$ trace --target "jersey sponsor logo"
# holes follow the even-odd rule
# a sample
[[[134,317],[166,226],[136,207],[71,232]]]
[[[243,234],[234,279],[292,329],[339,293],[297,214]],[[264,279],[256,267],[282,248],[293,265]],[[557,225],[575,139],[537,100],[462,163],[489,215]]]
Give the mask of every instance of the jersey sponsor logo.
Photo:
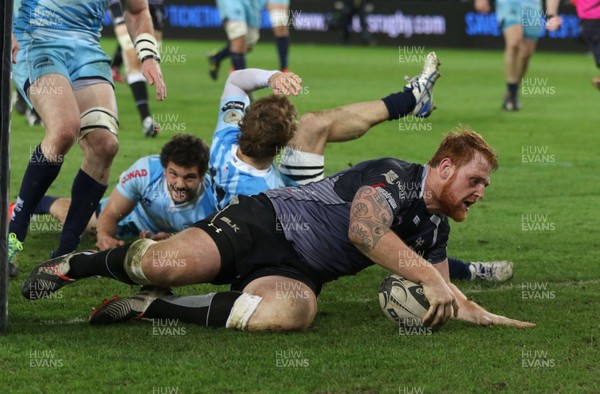
[[[386,173],[382,173],[381,175],[385,177],[387,183],[390,184],[394,184],[394,182],[399,176],[392,170],[390,170]]]
[[[245,103],[240,101],[228,101],[230,102],[225,103],[221,109],[222,113],[223,112],[230,110],[235,110],[244,111],[245,109]]]
[[[396,209],[397,208],[397,204],[392,195],[386,190],[380,187],[376,189],[381,193],[381,194],[387,201],[392,209]]]
[[[236,233],[241,230],[240,229],[235,223],[233,223],[231,219],[223,216],[223,217],[220,218],[220,220],[228,225],[234,232],[235,233]]]
[[[148,175],[148,171],[146,169],[143,169],[139,170],[134,170],[125,175],[121,180],[121,184],[124,184],[130,180],[139,177],[144,177]]]
[[[415,246],[418,248],[422,246],[425,242],[425,240],[421,237],[419,237],[415,242]]]

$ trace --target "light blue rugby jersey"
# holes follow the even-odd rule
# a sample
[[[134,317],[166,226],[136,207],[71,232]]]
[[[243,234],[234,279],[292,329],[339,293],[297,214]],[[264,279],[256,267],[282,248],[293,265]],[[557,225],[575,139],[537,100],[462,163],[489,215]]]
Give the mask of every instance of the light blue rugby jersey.
[[[240,160],[236,154],[238,147],[238,136],[240,132],[238,125],[244,114],[247,107],[250,103],[248,96],[228,96],[221,100],[217,125],[212,139],[209,166],[212,180],[213,192],[217,201],[218,208],[223,209],[235,195],[255,195],[265,190],[287,186],[296,186],[295,182],[279,172],[274,164],[264,170],[257,169]]]
[[[26,31],[34,36],[62,39],[74,39],[99,41],[105,12],[109,5],[110,0],[22,0],[19,9],[15,10],[14,27],[15,33],[21,34]]]
[[[153,155],[141,158],[121,174],[117,190],[126,198],[136,203],[134,210],[120,222],[133,222],[140,231],[149,230],[154,234],[161,231],[170,233],[181,231],[216,211],[216,202],[211,191],[211,182],[207,173],[204,182],[200,184],[204,191],[193,200],[180,204],[175,204],[171,198],[159,155]]]

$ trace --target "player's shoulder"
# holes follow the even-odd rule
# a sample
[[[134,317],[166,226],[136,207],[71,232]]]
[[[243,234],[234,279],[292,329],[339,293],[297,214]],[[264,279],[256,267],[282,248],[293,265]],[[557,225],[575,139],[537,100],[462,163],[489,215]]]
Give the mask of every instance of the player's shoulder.
[[[424,167],[423,165],[391,157],[385,157],[362,162],[353,167],[356,170],[368,176],[373,175],[380,175],[386,178],[389,183],[391,183],[398,179],[410,179],[414,177],[418,177],[422,172]]]
[[[146,156],[139,159],[135,162],[124,172],[121,175],[119,183],[123,185],[134,179],[139,180],[146,180],[150,181],[156,178],[162,174],[162,167],[159,155],[152,155],[150,156]]]

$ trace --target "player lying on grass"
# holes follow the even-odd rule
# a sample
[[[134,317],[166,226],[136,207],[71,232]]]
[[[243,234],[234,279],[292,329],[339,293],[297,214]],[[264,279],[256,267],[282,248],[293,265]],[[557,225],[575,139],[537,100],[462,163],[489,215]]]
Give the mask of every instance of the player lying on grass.
[[[398,159],[388,158],[367,161],[309,185],[268,190],[256,196],[241,196],[218,213],[161,242],[145,239],[106,251],[94,253],[80,252],[53,259],[35,268],[23,284],[22,293],[28,300],[46,297],[66,285],[87,277],[100,275],[131,284],[150,285],[164,288],[202,283],[231,284],[231,291],[198,296],[174,297],[161,290],[146,289],[135,296],[107,303],[91,319],[96,323],[123,321],[136,317],[154,318],[167,315],[185,322],[215,327],[255,330],[299,330],[307,328],[316,316],[318,296],[323,285],[346,275],[352,275],[373,264],[378,264],[390,271],[422,285],[431,306],[424,318],[425,323],[435,327],[443,324],[452,317],[482,325],[498,324],[519,327],[530,327],[535,325],[490,313],[465,297],[449,280],[446,253],[449,231],[448,217],[460,222],[465,219],[471,206],[483,197],[491,174],[499,166],[494,151],[478,134],[469,130],[447,134],[428,165],[413,164]],[[299,298],[278,297],[277,288],[298,288]],[[418,194],[402,193],[403,188],[417,186]]]
[[[380,100],[361,102],[323,111],[305,113],[298,122],[296,118],[296,109],[290,101],[280,96],[271,96],[260,99],[251,104],[249,95],[256,90],[268,87],[276,93],[297,95],[302,89],[302,80],[296,74],[254,69],[236,71],[230,74],[224,88],[219,106],[218,120],[211,147],[210,170],[214,192],[220,208],[224,208],[235,195],[254,195],[268,189],[309,183],[324,178],[324,153],[327,143],[353,140],[362,136],[377,124],[409,115],[420,117],[428,117],[434,109],[432,102],[434,84],[440,75],[438,70],[439,62],[434,51],[426,58],[422,72],[407,83],[400,92],[394,93]],[[506,281],[513,276],[512,262],[503,261],[467,263],[450,258],[450,270],[452,279]],[[279,153],[281,159],[279,168],[273,162]]]
[[[155,240],[166,239],[170,234],[183,230],[216,211],[216,202],[210,189],[210,180],[205,176],[208,166],[209,148],[201,139],[190,135],[180,134],[173,137],[161,150],[160,155],[147,156],[138,160],[120,175],[119,182],[109,198],[102,201],[97,211],[88,224],[88,229],[97,229],[97,248],[104,250],[126,244],[120,238],[136,236],[149,237]],[[50,214],[63,223],[70,204],[71,199],[45,196],[37,207],[35,212],[39,214]]]

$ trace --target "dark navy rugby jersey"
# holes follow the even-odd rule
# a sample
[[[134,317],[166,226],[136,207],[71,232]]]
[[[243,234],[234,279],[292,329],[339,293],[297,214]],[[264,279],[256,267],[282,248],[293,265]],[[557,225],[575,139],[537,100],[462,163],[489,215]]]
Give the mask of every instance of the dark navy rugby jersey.
[[[428,213],[422,197],[428,167],[391,158],[385,158],[364,162],[317,182],[303,186],[283,188],[265,191],[273,205],[278,219],[287,239],[306,263],[306,271],[323,283],[333,280],[341,276],[354,274],[374,263],[356,248],[348,238],[351,203],[358,189],[364,186],[371,186],[377,189],[386,199],[394,215],[394,220],[391,228],[409,247],[432,263],[439,263],[446,259],[446,248],[450,228],[446,215]]]

